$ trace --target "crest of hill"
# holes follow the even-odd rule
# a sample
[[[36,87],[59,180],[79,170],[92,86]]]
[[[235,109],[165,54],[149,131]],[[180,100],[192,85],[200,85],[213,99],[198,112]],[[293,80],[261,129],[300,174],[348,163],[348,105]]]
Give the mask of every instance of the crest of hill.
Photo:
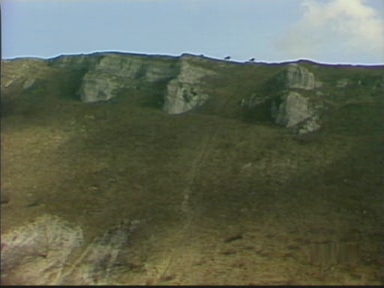
[[[97,52],[92,54],[72,55],[61,55],[52,59],[22,58],[2,61],[1,87],[2,93],[2,114],[8,115],[12,113],[11,108],[24,95],[34,93],[45,94],[49,91],[55,91],[59,98],[88,103],[111,101],[129,102],[133,105],[144,106],[153,109],[160,109],[169,114],[196,113],[236,119],[253,123],[263,122],[274,123],[300,133],[313,132],[321,128],[330,112],[352,104],[357,105],[382,105],[384,89],[384,66],[342,65],[321,64],[308,60],[301,60],[279,63],[271,63],[249,62],[241,63],[217,59],[185,53],[179,56],[150,55],[118,52]]]

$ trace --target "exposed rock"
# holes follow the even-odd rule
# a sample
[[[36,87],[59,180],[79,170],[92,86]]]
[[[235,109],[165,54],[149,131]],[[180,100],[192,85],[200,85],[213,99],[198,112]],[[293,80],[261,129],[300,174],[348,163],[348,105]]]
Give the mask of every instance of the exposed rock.
[[[271,112],[272,116],[275,120],[276,124],[284,126],[288,128],[299,128],[299,133],[305,133],[314,131],[320,128],[320,126],[318,123],[318,116],[316,113],[315,109],[311,108],[308,98],[307,98],[296,92],[291,91],[283,95],[280,100],[280,104],[274,103],[272,106]]]
[[[299,127],[298,132],[300,134],[304,134],[308,133],[313,132],[321,128],[321,127],[319,123],[319,119],[318,115],[314,115],[313,117],[308,119]]]
[[[375,72],[363,67],[354,67],[352,73],[326,73],[325,69],[350,69],[344,67],[317,69],[322,66],[308,61],[299,61],[295,63],[274,65],[268,69],[266,63],[259,63],[251,66],[238,63],[212,59],[207,57],[184,54],[179,57],[111,52],[87,55],[66,55],[47,60],[29,59],[20,59],[9,61],[2,61],[2,67],[9,71],[2,74],[1,88],[3,95],[8,94],[7,99],[2,100],[3,111],[10,111],[16,93],[33,94],[51,93],[56,86],[61,93],[72,97],[77,90],[83,102],[108,101],[119,95],[126,97],[136,97],[130,104],[163,109],[168,114],[178,114],[186,112],[209,101],[204,113],[216,112],[221,115],[223,111],[213,108],[226,103],[225,117],[238,117],[246,121],[258,122],[273,121],[279,125],[294,129],[301,133],[306,133],[319,129],[319,114],[326,119],[328,114],[321,114],[324,109],[333,109],[346,100],[350,103],[359,103],[382,99],[384,80],[381,72],[382,66],[375,67]],[[347,94],[341,88],[350,86],[356,87]],[[341,76],[335,79],[333,75]],[[216,79],[211,81],[211,75]]]
[[[275,123],[281,125],[288,127],[292,127],[305,120],[309,118],[311,115],[308,108],[308,99],[304,97],[300,94],[296,92],[290,92],[281,97],[281,102],[278,107],[275,103],[272,107],[272,116],[275,120]]]
[[[43,285],[55,285],[57,280],[60,283],[62,273],[67,266],[67,262],[72,252],[83,244],[83,233],[81,228],[70,223],[56,216],[46,214],[39,217],[32,222],[21,227],[2,235],[1,243],[1,268],[2,270],[1,281],[18,284]]]
[[[35,79],[31,78],[30,78],[26,80],[23,85],[23,89],[26,90],[32,87],[35,83]]]
[[[181,58],[180,60],[168,57],[160,57],[153,59],[147,57],[137,56],[124,56],[117,54],[108,54],[101,58],[94,68],[87,72],[83,78],[82,84],[78,91],[83,102],[92,102],[109,100],[116,96],[121,89],[136,88],[141,82],[150,85],[162,81],[167,81],[166,93],[163,108],[167,113],[174,114],[182,113],[204,103],[208,96],[200,90],[201,78],[212,73],[208,70],[189,63],[192,58],[186,56]]]
[[[290,64],[287,69],[282,76],[281,76],[287,89],[290,89],[295,88],[300,89],[311,90],[315,88],[315,78],[313,73],[309,71],[305,68],[300,66],[297,64]],[[318,81],[317,86],[322,85]]]
[[[210,97],[202,91],[201,86],[201,79],[206,76],[215,74],[209,70],[190,64],[187,60],[182,60],[181,63],[180,72],[177,78],[170,81],[167,86],[167,90],[164,104],[163,108],[167,113],[172,114],[179,114],[190,110],[197,106],[201,105]]]
[[[15,79],[10,79],[7,81],[3,81],[3,80],[2,78],[1,85],[2,87],[7,88],[11,86],[15,81]]]
[[[324,84],[320,81],[316,80],[315,83],[315,87],[313,88],[317,89],[322,87],[323,85]]]
[[[48,60],[48,62],[51,66],[59,68],[65,68],[74,70],[81,69],[89,69],[89,70],[93,69],[96,64],[98,63],[100,56],[99,57],[92,55],[62,55],[55,58],[51,59]]]
[[[167,93],[164,104],[163,108],[167,113],[172,114],[179,114],[190,110],[197,106],[202,105],[209,97],[208,95],[200,92],[198,88],[194,88],[193,85],[180,82],[177,78],[169,82],[167,88]]]
[[[267,96],[256,93],[252,93],[250,97],[248,98],[243,98],[240,103],[241,106],[245,108],[251,109],[259,105],[264,104],[269,98],[267,94]]]
[[[122,82],[113,75],[106,73],[89,72],[84,76],[81,87],[80,86],[79,92],[82,102],[90,102],[105,101],[110,99],[114,97],[117,90],[123,88]]]
[[[350,82],[349,79],[343,78],[345,79],[341,79],[337,81],[336,86],[338,88],[345,88],[348,84],[349,86]]]
[[[152,82],[159,81],[172,78],[176,76],[178,71],[177,67],[174,65],[176,60],[170,59],[164,59],[163,61],[159,61],[155,59],[149,59],[144,57],[132,56],[126,56],[111,54],[103,57],[95,68],[95,71],[107,72],[112,74],[129,80],[141,79],[145,81]]]
[[[1,235],[1,283],[12,285],[93,285],[113,282],[114,272],[112,268],[120,264],[119,259],[130,252],[128,242],[144,221],[124,219],[91,240],[85,244],[83,230],[79,225],[67,221],[53,215],[44,214],[33,221]]]
[[[126,244],[132,239],[130,239],[143,222],[139,220],[134,220],[130,221],[125,219],[116,225],[111,227],[102,234],[94,238],[92,242],[88,244],[80,258],[77,258],[76,262],[70,266],[71,268],[65,271],[61,276],[63,276],[54,284],[71,285],[98,285],[112,282],[114,278],[113,268],[120,264],[121,266],[121,257],[129,252],[130,245]]]
[[[87,102],[106,101],[116,96],[119,90],[126,88],[135,88],[141,80],[149,84],[159,81],[168,80],[176,76],[178,72],[178,68],[175,64],[175,60],[171,59],[162,59],[149,61],[149,59],[144,57],[130,56],[124,56],[117,54],[110,54],[101,58],[94,68],[87,72],[83,79],[79,92],[82,101]]]

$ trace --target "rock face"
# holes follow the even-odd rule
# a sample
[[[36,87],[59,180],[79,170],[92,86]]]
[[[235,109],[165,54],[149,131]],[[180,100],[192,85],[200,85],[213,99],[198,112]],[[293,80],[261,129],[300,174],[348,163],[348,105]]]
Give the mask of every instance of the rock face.
[[[114,274],[111,268],[119,263],[119,255],[127,255],[128,251],[127,244],[131,237],[141,225],[141,221],[124,219],[89,242],[85,243],[83,229],[77,225],[50,214],[46,214],[37,218],[30,223],[15,229],[1,236],[1,278],[2,284],[15,285],[95,285],[105,283],[112,283]]]
[[[55,58],[49,59],[48,62],[50,66],[58,68],[71,69],[93,69],[96,64],[98,63],[99,59],[102,56],[97,56],[97,54],[95,55],[91,55],[91,57],[88,55],[62,55]]]
[[[118,95],[118,93],[124,89],[137,89],[142,85],[149,87],[158,83],[164,83],[164,91],[160,91],[164,96],[163,110],[170,114],[179,114],[190,110],[197,106],[201,105],[208,99],[208,95],[202,91],[202,80],[205,76],[214,74],[214,73],[193,63],[195,57],[187,55],[178,58],[162,56],[154,57],[148,57],[136,55],[105,54],[98,56],[97,63],[91,63],[90,68],[83,78],[78,93],[82,101],[87,103],[110,100]],[[79,66],[83,65],[86,59],[81,59],[74,63],[75,59],[60,59],[56,66],[76,65]]]
[[[287,68],[268,83],[268,87],[277,86],[274,96],[267,92],[253,92],[249,98],[242,99],[240,105],[246,109],[257,111],[261,107],[267,107],[270,111],[270,115],[274,122],[278,125],[293,129],[302,134],[314,131],[320,128],[319,120],[321,108],[316,104],[312,98],[317,98],[308,96],[309,91],[320,88],[322,84],[320,81],[315,81],[315,75],[307,69],[297,64],[289,64]],[[296,90],[305,90],[306,97]],[[313,92],[314,96],[318,95],[318,90]]]
[[[102,58],[95,68],[95,72],[101,71],[107,73],[115,75],[113,76],[134,80],[140,79],[145,81],[152,82],[159,81],[165,79],[171,78],[175,76],[177,72],[177,68],[172,64],[175,64],[175,60],[170,58],[149,61],[149,59],[144,57],[140,57],[134,56],[129,57],[118,55],[112,54],[106,56]]]
[[[191,55],[184,55],[177,59],[169,57],[162,57],[152,58],[134,55],[129,56],[111,53],[97,56],[97,62],[93,57],[93,62],[89,64],[90,69],[84,76],[78,92],[82,101],[86,103],[111,100],[123,89],[135,89],[142,84],[146,86],[160,82],[165,82],[163,103],[163,110],[169,114],[178,114],[186,112],[205,103],[210,96],[203,89],[203,81],[206,77],[216,75],[213,71],[199,66]],[[271,104],[271,115],[276,124],[291,128],[297,128],[304,133],[315,130],[319,128],[318,117],[309,107],[309,99],[290,89],[298,89],[311,90],[320,85],[315,80],[314,74],[303,67],[296,64],[289,64],[286,70],[276,78],[283,90],[289,91],[279,98],[280,100]],[[60,59],[56,65],[63,66],[69,65],[83,67],[88,60],[83,57],[77,58]],[[242,105],[247,105],[250,109],[260,105],[264,105],[270,96],[260,98],[254,95],[249,99],[242,101]]]
[[[264,63],[237,63],[230,61],[217,60],[203,56],[184,54],[179,57],[111,52],[87,55],[66,55],[47,60],[33,59],[2,60],[2,68],[8,72],[2,74],[1,83],[2,95],[10,95],[2,99],[2,110],[4,115],[13,109],[16,94],[23,93],[23,95],[49,93],[56,89],[62,97],[73,97],[76,92],[82,101],[87,103],[109,100],[116,97],[133,97],[124,104],[158,108],[169,114],[181,114],[205,104],[203,113],[211,113],[258,123],[263,122],[271,122],[300,133],[306,133],[319,130],[321,121],[325,123],[328,114],[322,113],[325,109],[338,109],[344,102],[357,103],[371,101],[381,101],[384,85],[383,66],[371,67],[352,67],[349,73],[343,70],[349,67],[329,67],[306,61],[301,61],[271,65]],[[326,69],[340,69],[340,74],[335,71],[327,73]],[[226,107],[219,110],[215,107]]]
[[[281,75],[282,81],[284,81],[287,89],[294,89],[292,88],[300,89],[311,90],[315,88],[315,78],[313,73],[309,71],[305,68],[300,66],[297,64],[290,64],[285,72]]]
[[[1,280],[5,282],[13,283],[22,285],[28,283],[34,285],[55,285],[57,280],[59,280],[71,253],[83,244],[83,233],[81,228],[63,220],[56,216],[46,214],[39,217],[29,224],[21,227],[2,236],[1,263],[1,267],[2,271]],[[13,272],[7,275],[9,271]]]
[[[292,91],[282,95],[280,101],[282,102],[279,104],[273,102],[271,109],[272,116],[275,120],[276,124],[290,128],[298,128],[298,132],[301,134],[312,132],[320,128],[318,121],[319,116],[317,113],[316,109],[311,107],[309,99],[296,92]]]
[[[293,127],[307,119],[311,116],[311,114],[308,105],[308,99],[304,97],[300,94],[296,92],[290,92],[281,97],[281,102],[278,106],[274,103],[272,106],[272,117],[275,118],[275,123],[289,128]]]
[[[280,95],[279,104],[273,101],[271,109],[271,115],[274,119],[276,124],[289,128],[295,129],[299,134],[303,134],[315,131],[321,127],[319,123],[320,114],[321,114],[319,107],[313,108],[316,106],[311,97],[305,96],[295,91],[290,90],[293,89],[312,90],[316,88],[320,88],[322,84],[320,81],[315,81],[314,74],[307,69],[297,64],[290,64],[285,72],[280,77],[284,84],[285,89],[289,89],[281,97]]]
[[[193,64],[189,56],[184,56],[179,59],[168,57],[149,59],[148,57],[132,56],[124,56],[116,54],[111,54],[100,57],[99,61],[85,74],[78,92],[82,101],[88,103],[92,102],[105,101],[112,99],[123,89],[136,89],[141,85],[149,86],[161,82],[167,82],[163,92],[164,94],[164,101],[163,110],[170,114],[179,114],[190,110],[197,106],[201,105],[208,99],[208,95],[204,93],[201,88],[202,78],[213,73],[208,70]]]
[[[202,92],[201,85],[201,80],[206,76],[215,74],[214,73],[206,69],[192,65],[186,60],[182,60],[180,67],[180,71],[177,77],[169,82],[167,86],[167,91],[165,96],[163,110],[170,114],[179,114],[190,110],[197,106],[201,105],[210,97],[206,94]]]
[[[298,131],[299,134],[304,134],[308,133],[313,132],[321,128],[321,126],[319,123],[319,116],[314,113],[311,118],[306,119],[299,128]]]
[[[149,59],[144,57],[130,57],[112,54],[102,57],[94,68],[89,70],[85,75],[83,79],[82,84],[78,92],[83,102],[89,102],[106,101],[116,96],[119,90],[127,88],[135,88],[141,82],[148,84],[170,79],[176,76],[178,71],[175,60],[168,57],[163,59],[153,60],[151,64]]]
[[[83,102],[90,102],[105,101],[109,100],[114,97],[116,91],[122,88],[123,86],[117,77],[107,73],[99,72],[90,72],[85,75],[83,79],[82,84],[79,90],[80,97]]]
[[[169,114],[179,114],[190,110],[197,106],[202,105],[207,100],[209,96],[200,92],[198,88],[194,88],[193,84],[189,84],[181,82],[177,79],[175,79],[170,81],[167,87],[167,91],[163,108],[163,110]]]

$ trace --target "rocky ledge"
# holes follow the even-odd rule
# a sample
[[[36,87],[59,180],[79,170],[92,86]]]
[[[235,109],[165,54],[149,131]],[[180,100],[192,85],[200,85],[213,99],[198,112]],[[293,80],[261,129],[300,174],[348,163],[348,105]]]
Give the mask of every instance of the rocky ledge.
[[[2,74],[2,92],[17,87],[26,91],[44,86],[51,81],[48,76],[65,70],[68,76],[60,76],[62,82],[73,82],[78,99],[86,103],[105,101],[143,89],[155,91],[162,109],[169,114],[179,114],[205,106],[209,99],[211,108],[221,101],[217,99],[224,99],[233,106],[226,109],[250,114],[258,122],[257,111],[263,110],[274,123],[302,134],[313,132],[321,128],[322,116],[324,111],[339,104],[354,101],[364,94],[364,101],[376,101],[384,91],[384,77],[383,66],[368,67],[339,67],[323,65],[307,61],[299,61],[292,63],[271,64],[261,63],[237,63],[188,54],[184,54],[178,57],[110,52],[85,55],[76,55],[60,56],[49,60],[31,59],[2,60],[3,65],[15,67]],[[266,67],[275,72],[262,81],[256,82]],[[347,69],[348,72],[338,78],[337,69]],[[40,71],[50,68],[46,75]],[[230,97],[238,101],[227,101]],[[255,83],[248,77],[254,77]]]

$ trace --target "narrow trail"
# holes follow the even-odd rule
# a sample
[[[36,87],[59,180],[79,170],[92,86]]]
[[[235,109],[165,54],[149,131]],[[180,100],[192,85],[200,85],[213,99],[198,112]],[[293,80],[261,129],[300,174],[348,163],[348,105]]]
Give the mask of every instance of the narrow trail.
[[[206,135],[204,137],[200,146],[201,148],[193,162],[190,170],[187,177],[186,185],[182,192],[183,198],[181,205],[181,210],[185,217],[184,223],[182,227],[176,236],[176,245],[172,249],[166,259],[161,266],[157,268],[158,273],[157,277],[157,282],[166,276],[172,263],[177,259],[181,259],[183,255],[179,255],[180,248],[187,238],[189,229],[195,217],[193,209],[190,206],[190,199],[193,192],[191,188],[195,182],[197,177],[197,173],[204,162],[205,155],[207,154],[208,148],[211,142],[214,137],[214,133],[217,129],[216,127]]]
[[[205,161],[206,156],[212,143],[216,136],[219,126],[214,124],[206,133],[202,139],[200,147],[188,173],[185,187],[182,192],[183,198],[181,205],[181,210],[185,217],[184,224],[175,237],[176,239],[176,244],[164,261],[162,265],[156,269],[158,272],[155,283],[157,283],[166,277],[172,264],[176,261],[180,263],[187,258],[190,260],[192,255],[188,255],[187,251],[180,248],[186,243],[187,243],[191,225],[195,219],[196,214],[190,204],[190,200],[194,192],[192,188],[197,179],[198,172]],[[230,98],[229,96],[219,110],[225,111]]]

